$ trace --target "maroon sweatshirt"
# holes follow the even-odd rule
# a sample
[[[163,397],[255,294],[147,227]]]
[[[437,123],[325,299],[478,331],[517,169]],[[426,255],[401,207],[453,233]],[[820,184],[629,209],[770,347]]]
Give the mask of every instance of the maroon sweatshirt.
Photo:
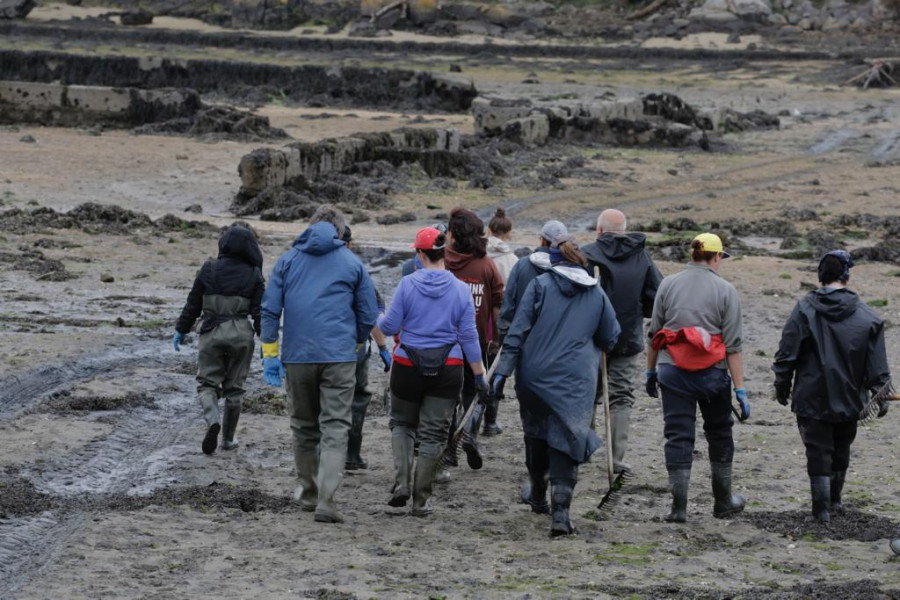
[[[478,258],[470,254],[460,254],[447,247],[445,254],[445,267],[461,281],[468,285],[472,296],[475,309],[475,319],[483,356],[487,356],[486,352],[491,330],[491,318],[493,311],[501,306],[504,288],[503,279],[493,260],[487,257]]]

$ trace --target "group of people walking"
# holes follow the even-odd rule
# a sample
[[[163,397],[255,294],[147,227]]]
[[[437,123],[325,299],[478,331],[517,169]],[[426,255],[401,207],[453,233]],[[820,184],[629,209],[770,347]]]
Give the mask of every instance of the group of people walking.
[[[469,209],[454,208],[447,224],[420,229],[411,246],[416,255],[403,268],[403,276],[386,308],[361,261],[347,248],[353,239],[340,211],[325,204],[263,282],[261,253],[252,232],[237,225],[223,232],[218,258],[203,265],[176,327],[175,350],[201,317],[198,392],[207,426],[201,450],[214,453],[221,430],[223,451],[238,447],[235,431],[256,334],[261,338],[265,382],[286,388],[298,485],[293,502],[321,522],[342,522],[335,498],[344,470],[367,467],[360,451],[368,394],[366,381],[369,340],[373,338],[390,381],[390,423],[395,476],[387,504],[397,508],[411,503],[412,516],[431,515],[433,484],[447,481],[456,462],[456,433],[471,469],[484,465],[477,436],[503,432],[496,416],[506,383],[513,377],[523,431],[528,479],[520,499],[536,513],[551,515],[551,536],[574,533],[569,513],[580,466],[602,445],[593,418],[603,388],[607,387],[614,473],[633,470],[625,460],[641,355],[645,350],[644,318],[650,319],[646,348],[645,391],[651,398],[661,397],[666,441],[664,451],[672,502],[666,521],[686,522],[698,407],[708,445],[715,517],[728,517],[744,510],[745,499],[732,493],[733,415],[743,422],[752,413],[742,373],[742,317],[738,291],[718,273],[729,255],[717,234],[702,233],[692,241],[688,266],[664,279],[645,248],[645,234],[628,232],[624,213],[610,208],[598,216],[596,241],[581,248],[562,222],[549,220],[538,233],[536,250],[518,259],[507,245],[513,224],[499,208],[485,232],[483,222]],[[813,516],[824,523],[842,510],[841,496],[858,420],[873,394],[890,386],[882,320],[847,287],[853,262],[846,252],[827,253],[817,266],[821,287],[800,300],[785,326],[774,366],[777,401],[791,404],[807,453]],[[385,336],[394,336],[393,353],[388,350]],[[217,407],[224,396],[224,415]]]

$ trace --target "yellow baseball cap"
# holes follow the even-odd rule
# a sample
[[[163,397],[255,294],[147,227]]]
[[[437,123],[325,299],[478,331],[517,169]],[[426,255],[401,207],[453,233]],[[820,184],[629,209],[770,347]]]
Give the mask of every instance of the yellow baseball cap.
[[[723,258],[728,258],[732,255],[724,251],[722,241],[718,235],[711,233],[703,233],[696,236],[693,240],[701,242],[701,251],[706,252],[715,252],[721,254]]]

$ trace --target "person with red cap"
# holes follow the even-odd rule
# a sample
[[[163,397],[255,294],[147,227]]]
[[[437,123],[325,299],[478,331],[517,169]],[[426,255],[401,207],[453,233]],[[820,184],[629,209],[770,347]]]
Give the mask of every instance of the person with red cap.
[[[395,472],[395,479],[388,505],[402,508],[413,497],[411,515],[423,517],[434,512],[429,501],[453,411],[462,387],[464,363],[468,361],[476,387],[483,390],[487,388],[472,299],[469,287],[444,268],[445,234],[431,226],[419,231],[413,245],[422,268],[401,279],[386,314],[379,318],[377,326],[384,335],[400,334],[400,343],[395,346],[390,378],[392,447]],[[413,471],[414,450],[417,439],[419,444],[417,463]]]

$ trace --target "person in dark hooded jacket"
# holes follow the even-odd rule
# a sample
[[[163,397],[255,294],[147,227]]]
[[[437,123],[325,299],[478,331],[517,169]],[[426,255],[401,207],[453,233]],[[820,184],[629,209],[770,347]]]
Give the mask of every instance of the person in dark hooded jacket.
[[[219,431],[223,430],[222,449],[229,450],[236,448],[238,444],[235,434],[241,410],[244,387],[254,348],[254,333],[260,334],[260,307],[265,285],[262,273],[263,257],[253,231],[241,226],[227,228],[220,238],[218,259],[206,261],[198,273],[176,326],[173,342],[174,349],[178,351],[185,335],[191,331],[197,319],[201,318],[198,361],[197,390],[207,428],[202,444],[204,454],[212,454],[217,447]],[[225,396],[224,416],[220,417],[218,399]]]
[[[550,250],[551,270],[533,280],[525,291],[503,343],[498,366],[491,383],[492,393],[501,394],[505,380],[514,372],[526,447],[526,461],[530,482],[522,491],[522,500],[537,513],[552,512],[551,536],[569,535],[575,531],[568,516],[580,463],[585,463],[602,442],[592,428],[597,380],[602,353],[612,350],[621,332],[613,307],[596,280],[585,271],[586,262],[570,235],[555,238]],[[546,504],[547,480],[551,485],[551,505]]]
[[[782,405],[791,404],[807,454],[807,468],[811,486],[812,513],[820,522],[829,522],[831,509],[842,511],[842,492],[849,463],[851,445],[855,438],[860,414],[867,404],[867,392],[876,393],[890,381],[884,338],[884,322],[847,286],[853,261],[847,252],[839,250],[827,253],[819,262],[818,273],[822,287],[809,293],[797,303],[784,328],[774,363],[776,398]]]
[[[611,439],[614,461],[614,472],[631,469],[624,461],[628,440],[632,409],[635,403],[634,386],[640,372],[639,356],[643,349],[643,318],[651,318],[655,298],[662,276],[645,248],[646,235],[639,233],[626,233],[626,217],[620,210],[608,209],[600,214],[597,225],[598,238],[595,242],[584,247],[583,251],[588,261],[589,272],[599,269],[601,285],[612,303],[622,331],[616,346],[607,357]],[[598,388],[598,399],[602,392]]]

